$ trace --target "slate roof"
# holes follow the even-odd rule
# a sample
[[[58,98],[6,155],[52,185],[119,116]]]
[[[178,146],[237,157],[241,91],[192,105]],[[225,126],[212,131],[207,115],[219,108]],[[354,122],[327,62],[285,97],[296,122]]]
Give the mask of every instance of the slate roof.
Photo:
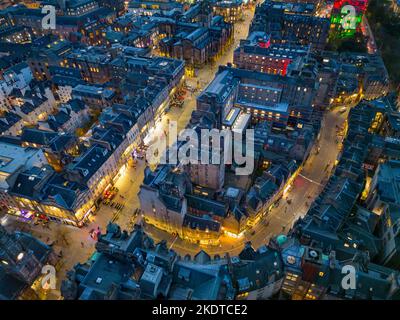
[[[226,267],[216,264],[211,264],[196,262],[184,261],[178,261],[175,265],[173,272],[173,284],[171,288],[169,298],[173,300],[189,299],[194,300],[211,300],[226,299],[227,288],[229,285],[229,281],[227,278],[227,272]],[[190,290],[190,299],[188,296],[188,290]]]
[[[67,108],[61,108],[58,112],[48,117],[47,122],[49,126],[52,130],[56,131],[60,128],[71,119],[71,110]]]
[[[40,184],[47,176],[48,174],[45,169],[48,169],[45,167],[42,168],[34,167],[33,168],[23,172],[18,175],[13,187],[11,188],[10,193],[18,196],[22,196],[31,199],[37,199],[41,192],[41,190],[37,188]]]
[[[79,171],[82,179],[86,182],[91,178],[110,156],[111,152],[105,148],[98,145],[93,145],[89,150],[71,164],[71,169]]]
[[[43,265],[47,262],[52,251],[51,247],[48,246],[31,235],[26,233],[17,231],[12,234],[11,233],[12,245],[21,246],[24,251],[28,251],[32,252],[35,258]],[[17,300],[24,290],[32,284],[23,281],[17,275],[3,267],[3,264],[0,265],[0,300]],[[2,229],[0,232],[4,232],[6,230]]]
[[[377,172],[378,177],[377,184],[377,191],[380,196],[381,200],[390,203],[400,204],[400,161],[392,160],[388,162],[380,164],[379,168]]]
[[[102,300],[107,299],[111,289],[117,288],[117,294],[114,299],[124,300],[133,298],[130,291],[124,292],[124,287],[126,288],[133,289],[137,287],[137,283],[131,278],[134,271],[134,267],[132,264],[116,260],[104,254],[99,254],[91,265],[77,265],[75,269],[80,278],[80,281],[78,287],[78,300]]]
[[[9,274],[7,274],[2,266],[0,266],[0,300],[16,300],[24,289],[27,287],[27,284],[13,276]]]
[[[75,137],[76,136],[64,134],[66,135],[59,135],[54,139],[52,141],[49,145],[49,146],[53,152],[59,152],[63,151],[70,146],[71,143],[75,141]]]
[[[22,119],[20,116],[15,113],[11,112],[6,112],[0,119],[0,132],[5,132],[17,123]]]
[[[87,187],[80,184],[76,182],[67,180],[61,175],[57,173],[50,178],[45,187],[44,192],[43,203],[56,203],[60,207],[73,211],[76,207],[77,203],[77,197],[79,193],[87,191]]]

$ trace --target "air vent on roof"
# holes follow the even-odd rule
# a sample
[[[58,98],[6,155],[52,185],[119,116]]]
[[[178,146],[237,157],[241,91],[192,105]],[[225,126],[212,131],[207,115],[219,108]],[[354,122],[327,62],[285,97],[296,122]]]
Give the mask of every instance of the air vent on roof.
[[[157,270],[157,268],[153,265],[151,265],[149,269],[149,270],[151,273],[155,273]]]
[[[288,255],[286,261],[290,264],[292,265],[296,263],[296,258],[294,256]]]
[[[262,246],[258,249],[258,251],[261,255],[262,254],[268,251],[267,247],[264,245]]]

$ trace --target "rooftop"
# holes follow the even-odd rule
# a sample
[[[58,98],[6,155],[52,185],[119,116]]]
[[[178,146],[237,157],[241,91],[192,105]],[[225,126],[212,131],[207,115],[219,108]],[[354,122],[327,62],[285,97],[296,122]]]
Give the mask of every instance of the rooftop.
[[[16,171],[19,167],[23,165],[37,154],[41,150],[34,148],[26,148],[18,146],[18,145],[0,142],[0,172],[7,173],[12,173]]]

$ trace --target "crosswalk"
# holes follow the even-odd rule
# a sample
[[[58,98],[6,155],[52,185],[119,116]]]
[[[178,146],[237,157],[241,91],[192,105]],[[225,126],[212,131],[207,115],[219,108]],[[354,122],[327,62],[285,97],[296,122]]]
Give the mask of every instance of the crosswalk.
[[[323,185],[321,183],[317,182],[316,181],[309,178],[301,174],[299,174],[299,176],[310,182],[319,186],[323,187]]]

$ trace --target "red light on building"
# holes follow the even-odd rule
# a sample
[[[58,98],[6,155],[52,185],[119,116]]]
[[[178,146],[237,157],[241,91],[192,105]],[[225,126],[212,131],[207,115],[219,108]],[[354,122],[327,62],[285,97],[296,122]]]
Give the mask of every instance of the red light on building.
[[[264,48],[269,48],[270,44],[270,40],[266,41],[259,41],[258,43],[259,47]]]

